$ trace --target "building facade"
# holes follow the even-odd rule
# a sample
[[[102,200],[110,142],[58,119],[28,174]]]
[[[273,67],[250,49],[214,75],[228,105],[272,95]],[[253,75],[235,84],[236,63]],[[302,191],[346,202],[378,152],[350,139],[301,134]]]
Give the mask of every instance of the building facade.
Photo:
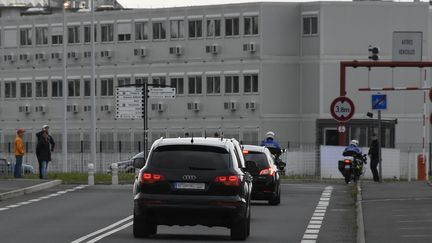
[[[96,12],[96,83],[98,152],[115,151],[119,149],[134,151],[142,150],[143,132],[143,120],[116,119],[115,86],[147,82],[153,85],[168,85],[176,88],[176,99],[149,99],[148,110],[150,141],[160,137],[197,136],[212,136],[217,133],[253,144],[257,144],[268,130],[274,131],[284,147],[300,144],[333,144],[337,139],[336,122],[330,117],[330,102],[339,95],[339,61],[344,60],[366,60],[368,45],[380,46],[380,58],[391,60],[391,43],[393,31],[421,31],[423,35],[423,59],[427,60],[430,55],[429,45],[432,16],[427,3],[361,2],[317,2],[312,3],[252,3],[156,9],[122,9]],[[22,127],[28,130],[26,140],[32,142],[36,139],[34,135],[43,124],[50,124],[52,136],[60,143],[63,123],[63,95],[67,95],[68,152],[89,151],[90,127],[90,78],[91,72],[90,13],[77,11],[66,13],[67,35],[63,36],[63,15],[57,11],[47,14],[22,14],[23,9],[0,8],[0,119],[2,151],[9,151],[17,128]],[[384,113],[384,147],[421,142],[423,93],[416,91],[389,94],[389,108]],[[348,95],[356,105],[356,113],[348,125],[348,139],[360,139],[361,145],[367,145],[369,137],[376,128],[374,121],[365,116],[370,110],[370,93],[357,92],[367,78],[382,86],[393,75],[397,82],[419,82],[418,70],[371,71],[356,69],[348,71]],[[67,58],[67,81],[63,81],[62,58]],[[67,41],[67,53],[63,54],[63,41]],[[67,85],[67,94],[63,94],[63,85]],[[428,79],[430,71],[425,69]]]

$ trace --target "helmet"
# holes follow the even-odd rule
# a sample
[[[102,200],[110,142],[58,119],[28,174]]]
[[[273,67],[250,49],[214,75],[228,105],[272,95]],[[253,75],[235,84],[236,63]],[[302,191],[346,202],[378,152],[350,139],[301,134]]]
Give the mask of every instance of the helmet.
[[[358,146],[359,143],[358,140],[351,140],[350,145]]]
[[[268,131],[266,134],[266,138],[270,138],[274,139],[275,135],[275,133],[271,131]]]

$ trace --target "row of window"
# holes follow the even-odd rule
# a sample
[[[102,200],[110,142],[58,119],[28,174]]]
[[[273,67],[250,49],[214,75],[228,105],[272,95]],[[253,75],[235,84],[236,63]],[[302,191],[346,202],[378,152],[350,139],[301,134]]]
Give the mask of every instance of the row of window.
[[[182,19],[165,21],[139,21],[123,23],[116,23],[116,34],[115,32],[115,23],[103,23],[99,24],[99,30],[95,24],[95,31],[94,36],[95,40],[104,43],[114,42],[117,35],[117,42],[132,41],[132,37],[136,41],[142,41],[149,40],[151,35],[151,40],[166,40],[168,35],[171,40],[187,39],[194,39],[206,37],[222,37],[222,19],[218,18],[204,20],[200,19],[192,19],[186,20]],[[51,26],[50,35],[48,26],[38,26],[34,27],[19,27],[19,44],[21,47],[38,46],[44,46],[49,44],[49,35],[51,38],[51,45],[59,45],[63,43],[63,26]],[[78,25],[67,26],[67,44],[91,43],[91,25],[87,24],[82,27]],[[224,21],[224,36],[228,37],[240,35],[240,17],[227,17],[223,19]],[[248,16],[243,18],[243,33],[245,36],[258,35],[258,16]],[[3,29],[4,39],[4,47],[17,47],[17,29],[7,27]],[[98,40],[98,29],[100,32],[100,39]],[[169,29],[166,27],[169,23]],[[134,26],[134,31],[131,30]]]
[[[169,77],[169,84],[164,76],[157,76],[151,77],[151,84],[154,86],[161,86],[163,87],[168,85],[176,89],[177,95],[192,94],[220,94],[223,92],[226,94],[240,94],[240,79],[242,76],[243,82],[243,93],[258,93],[258,74],[244,74],[241,76],[237,74],[223,75],[224,83],[222,88],[221,75],[207,75],[204,77],[201,75],[191,75],[186,78],[182,77]],[[63,83],[61,79],[51,79],[50,82],[48,80],[22,81],[16,81],[4,80],[4,98],[16,98],[19,90],[19,98],[33,98],[33,95],[37,98],[47,98],[49,94],[48,86],[51,86],[50,92],[50,97],[63,97]],[[114,78],[100,78],[100,97],[114,96]],[[67,86],[68,97],[81,97],[81,79],[68,79]],[[90,96],[90,79],[83,79],[83,89],[85,98]],[[131,84],[131,77],[117,77],[117,85],[119,86]],[[148,77],[135,77],[135,84],[142,84],[148,81]],[[97,94],[98,83],[96,79],[96,96]],[[35,93],[33,94],[33,83],[34,87]]]

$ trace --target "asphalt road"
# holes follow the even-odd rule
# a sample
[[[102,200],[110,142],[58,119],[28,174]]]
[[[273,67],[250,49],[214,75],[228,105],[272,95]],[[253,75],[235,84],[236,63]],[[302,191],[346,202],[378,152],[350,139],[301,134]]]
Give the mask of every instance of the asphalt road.
[[[135,239],[132,234],[131,219],[133,204],[131,189],[131,185],[114,187],[110,186],[79,187],[75,186],[59,186],[45,191],[0,202],[0,238],[2,243],[39,242],[144,242],[225,242],[230,241],[229,230],[221,227],[215,227],[211,228],[199,226],[191,227],[178,227],[158,226],[158,235],[148,239]],[[320,225],[317,230],[312,230],[314,235],[307,235],[317,238],[317,242],[354,242],[355,237],[352,226],[354,221],[354,208],[350,198],[350,190],[348,186],[340,185],[333,185],[331,194],[328,185],[320,184],[284,184],[282,188],[282,201],[280,206],[270,206],[263,202],[255,201],[252,208],[251,235],[246,242],[302,242],[309,227]],[[349,225],[347,230],[340,230],[340,224]],[[329,202],[328,207],[324,207],[321,203]]]

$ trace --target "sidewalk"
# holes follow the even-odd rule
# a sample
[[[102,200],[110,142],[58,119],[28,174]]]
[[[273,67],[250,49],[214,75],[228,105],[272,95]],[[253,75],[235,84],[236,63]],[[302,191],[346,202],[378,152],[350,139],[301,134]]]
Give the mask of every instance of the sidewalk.
[[[427,182],[392,182],[376,183],[369,181],[362,181],[362,203],[364,226],[365,242],[370,243],[375,243],[390,242],[394,243],[417,242],[432,242],[432,188]]]
[[[19,196],[42,190],[62,184],[62,180],[45,180],[23,179],[0,179],[0,201],[10,198]]]

